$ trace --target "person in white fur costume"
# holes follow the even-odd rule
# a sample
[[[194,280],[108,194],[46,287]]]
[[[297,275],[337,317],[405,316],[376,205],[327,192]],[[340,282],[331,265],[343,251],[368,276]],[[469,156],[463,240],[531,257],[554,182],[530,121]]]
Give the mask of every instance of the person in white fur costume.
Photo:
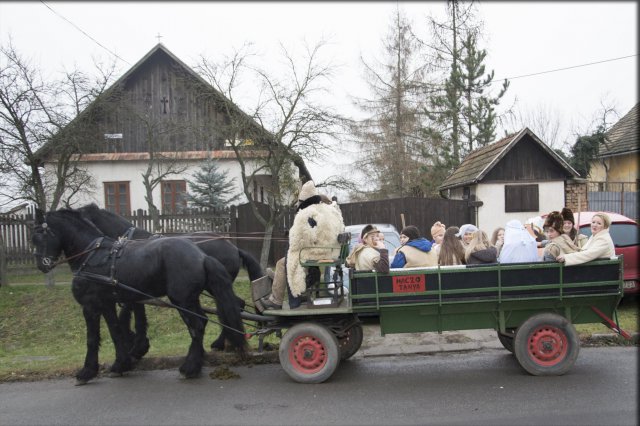
[[[319,280],[319,270],[315,268],[305,268],[300,263],[302,255],[302,261],[330,259],[337,257],[340,251],[340,244],[338,240],[338,235],[344,232],[344,224],[341,212],[336,202],[332,202],[325,196],[318,194],[313,181],[307,181],[300,190],[297,211],[291,228],[289,232],[289,245],[285,259],[280,259],[276,265],[271,295],[262,299],[262,303],[266,309],[280,309],[284,298],[285,280],[283,276],[286,269],[286,281],[288,285],[290,296],[289,304],[292,309],[300,305],[299,296],[305,292],[308,281],[314,282]]]

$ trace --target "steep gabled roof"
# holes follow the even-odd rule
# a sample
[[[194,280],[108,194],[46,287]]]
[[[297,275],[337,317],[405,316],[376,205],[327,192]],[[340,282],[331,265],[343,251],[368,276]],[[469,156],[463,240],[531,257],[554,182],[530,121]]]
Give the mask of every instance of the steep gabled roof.
[[[640,103],[638,103],[605,134],[605,142],[600,145],[598,158],[638,152],[638,118],[639,120],[638,112]]]
[[[558,164],[563,169],[570,175],[579,178],[579,174],[554,151],[543,142],[528,128],[524,128],[519,132],[508,136],[496,142],[481,148],[475,150],[467,155],[460,165],[448,176],[438,189],[440,191],[473,184],[480,182],[507,154],[525,135],[528,135],[537,145],[551,156]]]
[[[230,102],[227,98],[208,82],[165,47],[162,43],[158,43],[145,55],[95,99],[61,130],[35,152],[34,157],[35,161],[41,164],[55,151],[56,139],[59,135],[71,128],[77,123],[81,122],[98,104],[109,97],[118,87],[122,87],[141,67],[155,55],[161,52],[177,63],[189,76],[195,79],[198,83],[202,84],[202,88],[210,93],[219,100],[225,102]],[[231,105],[237,114],[245,119],[254,126],[256,130],[269,138],[273,137],[270,132],[263,128],[252,118],[234,104]]]

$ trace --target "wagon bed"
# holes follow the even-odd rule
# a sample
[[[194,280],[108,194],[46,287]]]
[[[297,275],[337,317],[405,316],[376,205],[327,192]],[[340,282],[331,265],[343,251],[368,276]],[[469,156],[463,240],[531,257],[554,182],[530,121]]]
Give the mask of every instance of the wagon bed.
[[[266,311],[272,319],[264,324],[267,329],[280,331],[287,329],[280,346],[280,363],[295,381],[313,383],[328,380],[340,361],[354,355],[362,341],[362,329],[358,316],[362,314],[379,314],[381,333],[406,333],[477,329],[495,329],[504,347],[513,352],[525,371],[537,375],[562,375],[574,364],[579,348],[579,340],[573,324],[600,323],[610,325],[623,294],[623,258],[594,261],[581,265],[567,267],[560,263],[546,262],[401,269],[391,270],[388,274],[349,270],[347,279],[343,279],[340,267],[330,280],[318,283],[306,292],[307,302],[295,309],[288,309],[286,302],[282,310]],[[303,265],[320,267],[339,266],[336,262],[308,262]],[[318,300],[329,306],[317,305]]]

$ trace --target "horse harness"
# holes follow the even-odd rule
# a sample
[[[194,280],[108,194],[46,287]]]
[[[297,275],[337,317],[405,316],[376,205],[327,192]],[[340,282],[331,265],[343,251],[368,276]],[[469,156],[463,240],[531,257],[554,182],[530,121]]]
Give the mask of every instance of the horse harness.
[[[53,264],[52,268],[60,263],[67,262],[71,259],[90,253],[77,271],[73,273],[74,277],[84,278],[98,283],[110,285],[117,288],[121,288],[140,295],[154,301],[158,306],[170,307],[180,310],[238,333],[242,334],[248,339],[250,335],[220,322],[215,321],[203,315],[196,313],[155,296],[146,293],[120,282],[115,278],[116,266],[117,260],[123,255],[124,249],[131,239],[136,229],[135,227],[130,227],[125,234],[114,241],[110,249],[101,251],[100,248],[108,248],[103,246],[105,236],[101,236],[90,243],[86,249],[70,257],[65,258],[63,261],[52,261],[49,257],[39,253],[34,253],[43,258],[43,263],[48,265]],[[86,266],[98,266],[106,261],[110,261],[109,270],[109,276],[95,273],[84,270]],[[43,233],[50,233],[56,235],[48,226],[46,222],[44,222],[35,229],[41,228]],[[153,237],[163,237],[160,235],[154,235]],[[90,223],[95,227],[94,223],[87,221]],[[100,256],[96,255],[101,252]],[[89,262],[93,259],[92,263]]]

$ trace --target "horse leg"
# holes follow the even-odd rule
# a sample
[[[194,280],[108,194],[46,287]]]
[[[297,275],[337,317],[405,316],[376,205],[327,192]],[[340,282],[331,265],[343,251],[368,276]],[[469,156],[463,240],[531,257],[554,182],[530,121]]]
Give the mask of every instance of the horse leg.
[[[211,347],[212,350],[218,350],[223,351],[225,348],[225,344],[229,339],[229,335],[228,337],[230,331],[223,326],[221,332],[217,339],[212,342]],[[246,305],[246,301],[238,296],[234,294],[235,300],[236,305],[240,308],[240,311],[242,311]]]
[[[221,336],[226,337],[229,341],[238,351],[241,356],[245,356],[246,346],[246,342],[244,338],[244,327],[241,320],[240,311],[237,300],[239,298],[233,293],[232,284],[229,275],[221,271],[221,265],[212,258],[208,256],[205,260],[205,267],[207,274],[207,284],[206,289],[215,299],[219,319],[224,327]]]
[[[203,318],[191,314],[191,313],[180,310],[179,312],[184,322],[188,329],[192,339],[190,347],[184,363],[179,368],[180,373],[187,378],[193,378],[199,376],[202,368],[204,357],[203,337],[207,321]],[[199,315],[206,317],[206,316],[200,305],[199,301],[196,297],[195,301],[185,305],[172,300],[173,303]]]
[[[123,372],[131,370],[133,367],[133,363],[128,351],[122,331],[121,325],[119,322],[115,306],[115,304],[108,304],[103,311],[103,315],[107,324],[115,349],[116,354],[116,358],[110,369],[111,373],[118,375],[122,375]]]
[[[133,350],[134,344],[135,334],[131,331],[130,327],[131,321],[131,317],[133,306],[128,303],[124,303],[118,315],[118,321],[120,325],[124,343],[130,352]]]
[[[76,374],[76,384],[81,385],[85,384],[90,380],[96,377],[99,369],[98,358],[100,339],[100,312],[86,305],[83,305],[83,315],[85,319],[86,329],[86,342],[87,350],[84,365]]]
[[[133,346],[129,352],[132,357],[138,360],[142,358],[148,351],[150,347],[147,331],[148,326],[145,307],[144,304],[139,303],[135,303],[132,305],[135,321],[135,336]]]

